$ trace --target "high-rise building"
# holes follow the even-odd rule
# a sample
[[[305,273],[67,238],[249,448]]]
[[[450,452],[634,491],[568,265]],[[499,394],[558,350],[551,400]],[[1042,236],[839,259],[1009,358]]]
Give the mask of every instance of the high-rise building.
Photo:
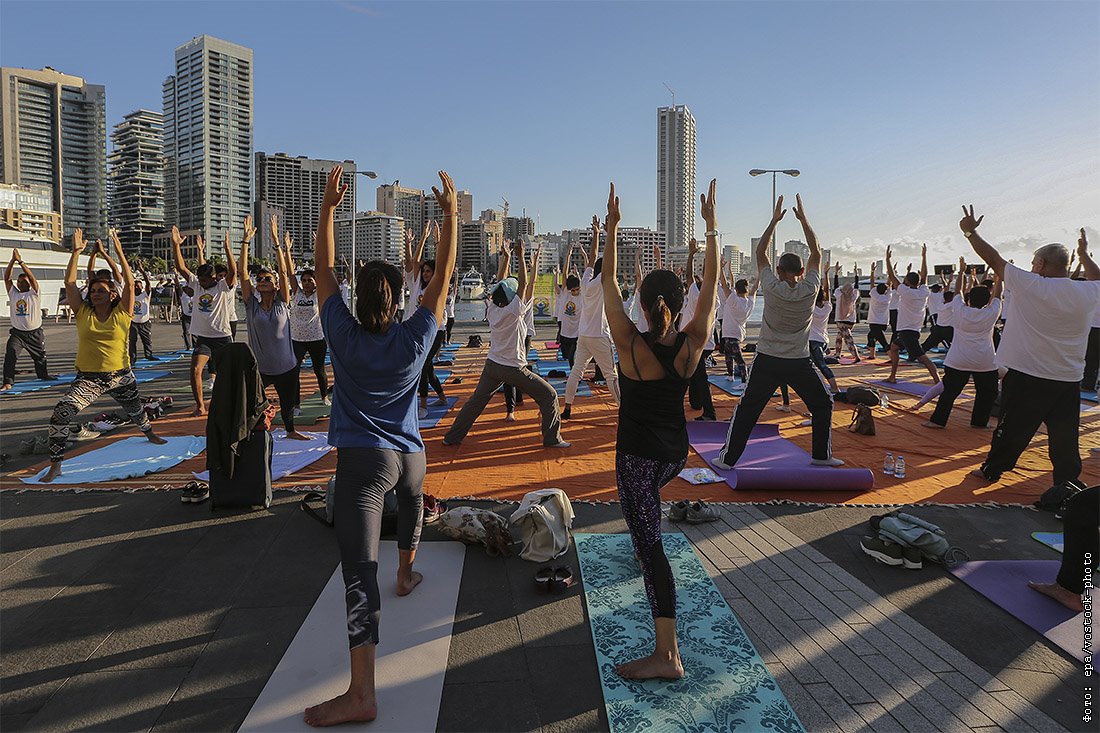
[[[419,189],[400,186],[398,180],[394,183],[378,186],[376,193],[376,205],[378,211],[393,216],[399,216],[404,220],[406,228],[413,232],[415,237],[419,237],[423,227],[433,220],[442,225],[443,212],[432,194]],[[464,224],[473,222],[473,195],[467,190],[457,191],[459,223]],[[429,237],[425,249],[427,256],[433,256],[435,247],[434,238]]]
[[[808,245],[800,240],[788,240],[784,245],[784,253],[792,253],[796,254],[801,258],[804,265],[808,260],[810,252]]]
[[[350,217],[335,220],[336,251],[337,263],[342,257],[352,264],[359,259],[368,261],[381,260],[402,268],[404,253],[404,223],[401,218],[375,211],[355,213],[354,243]]]
[[[243,235],[243,220],[253,209],[252,183],[253,113],[253,53],[251,49],[203,34],[175,49],[175,74],[167,78],[163,85],[166,225],[203,232],[207,241],[219,240],[227,229],[233,242],[239,242]]]
[[[159,112],[141,109],[129,114],[112,130],[112,151],[109,157],[109,216],[111,225],[117,229],[119,238],[126,251],[152,257],[154,247],[153,236],[165,229],[164,204],[163,118]]]
[[[45,186],[51,193],[53,210],[62,216],[64,235],[68,236],[77,228],[82,228],[88,238],[107,238],[107,189],[105,87],[87,83],[82,78],[61,73],[47,67],[39,71],[16,68],[0,68],[0,182],[26,186]]]
[[[735,277],[742,274],[745,268],[747,258],[745,254],[738,245],[727,245],[723,247],[722,256],[729,264]]]
[[[531,218],[524,215],[519,217],[508,216],[503,218],[504,239],[515,241],[523,237],[533,237],[536,233],[535,222]]]
[[[686,105],[657,108],[657,230],[664,233],[667,245],[672,248],[686,248],[690,239],[695,236],[696,211],[698,204],[696,193],[696,122]]]
[[[48,187],[35,185],[25,186],[10,184],[0,184],[0,222],[26,233],[60,243],[63,236],[61,215],[53,210],[52,193]]]
[[[350,219],[355,208],[356,194],[356,164],[351,160],[339,161],[313,159],[302,156],[291,157],[284,153],[269,154],[259,151],[255,154],[256,186],[256,201],[282,209],[281,232],[290,234],[294,241],[291,253],[298,258],[313,258],[312,234],[317,228],[321,204],[329,173],[338,164],[343,166],[342,182],[350,187],[335,212],[335,219]],[[254,223],[258,230],[270,228],[267,219]]]
[[[484,219],[466,224],[461,224],[459,232],[459,248],[457,269],[462,272],[475,269],[488,279],[495,275],[500,249],[504,242],[502,222]]]

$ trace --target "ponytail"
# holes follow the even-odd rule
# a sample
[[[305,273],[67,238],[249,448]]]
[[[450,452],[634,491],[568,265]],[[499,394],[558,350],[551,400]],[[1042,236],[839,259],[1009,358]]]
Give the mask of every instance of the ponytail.
[[[651,305],[648,311],[651,338],[656,339],[662,338],[670,331],[672,324],[672,313],[665,301],[664,296],[659,294]]]
[[[397,300],[403,284],[400,273],[393,265],[378,261],[367,263],[358,273],[356,284],[356,315],[362,327],[371,333],[384,333],[392,324]]]

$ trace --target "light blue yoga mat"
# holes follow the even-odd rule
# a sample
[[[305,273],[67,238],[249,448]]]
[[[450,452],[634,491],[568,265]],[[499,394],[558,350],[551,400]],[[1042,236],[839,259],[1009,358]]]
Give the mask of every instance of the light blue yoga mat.
[[[143,370],[141,371],[135,371],[136,382],[140,384],[155,380],[166,376],[170,376],[171,372],[162,370]]]
[[[167,443],[160,445],[151,443],[143,436],[132,436],[64,460],[61,477],[49,485],[65,485],[87,483],[97,483],[142,476],[166,470],[202,452],[205,448],[206,441],[205,436],[175,436],[166,438]],[[40,484],[39,478],[49,469],[43,469],[38,475],[21,479],[26,484]]]
[[[436,427],[449,410],[456,404],[458,397],[447,397],[447,405],[435,405],[433,398],[429,404],[427,417],[419,419],[419,428],[423,430]]]
[[[555,378],[546,380],[554,387],[559,397],[564,397],[566,393],[567,378]],[[579,380],[576,397],[592,396],[592,392],[586,380]]]
[[[586,602],[611,733],[634,731],[697,733],[716,731],[770,731],[778,733],[797,733],[805,730],[744,631],[683,535],[666,533],[661,537],[676,581],[677,603],[677,634],[686,677],[678,681],[626,681],[615,672],[615,665],[652,653],[654,640],[653,619],[628,534],[575,534],[575,540],[579,556]]]
[[[1081,391],[1080,394],[1081,399],[1095,403],[1097,403],[1100,399],[1096,391]]]
[[[1060,553],[1064,552],[1064,532],[1032,532],[1032,538]]]
[[[152,368],[156,368],[166,363],[175,361],[191,354],[187,351],[176,350],[177,351],[159,354],[156,361],[150,360],[143,358],[138,359],[133,363],[132,368],[136,370]]]
[[[77,376],[73,373],[59,374],[57,380],[31,380],[14,383],[11,389],[6,391],[0,392],[0,396],[11,396],[53,387],[65,385],[71,382]]]
[[[708,375],[708,380],[710,384],[731,395],[740,397],[743,393],[745,384],[738,379],[734,381],[728,381],[726,375]]]
[[[550,371],[557,370],[564,372],[568,374],[571,369],[568,361],[560,360],[540,360],[534,364],[532,368],[541,376],[547,377]]]

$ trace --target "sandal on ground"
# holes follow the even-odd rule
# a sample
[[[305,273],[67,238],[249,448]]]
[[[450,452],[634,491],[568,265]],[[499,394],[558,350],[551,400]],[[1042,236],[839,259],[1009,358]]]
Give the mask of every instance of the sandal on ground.
[[[548,585],[550,592],[557,594],[564,593],[568,588],[572,587],[575,583],[572,571],[566,566],[558,566],[553,568],[553,576]]]
[[[554,568],[548,566],[539,569],[535,574],[534,579],[537,590],[542,593],[548,592],[550,584],[554,577]]]

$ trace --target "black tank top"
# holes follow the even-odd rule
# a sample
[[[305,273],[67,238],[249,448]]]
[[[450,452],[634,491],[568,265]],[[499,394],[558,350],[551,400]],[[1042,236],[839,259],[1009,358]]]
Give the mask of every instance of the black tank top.
[[[684,407],[684,399],[690,379],[682,377],[676,372],[674,360],[686,340],[686,334],[679,332],[673,345],[651,344],[650,348],[665,371],[665,376],[657,380],[638,380],[627,377],[619,365],[620,404],[617,437],[617,451],[641,457],[664,461],[679,461],[687,456],[689,448]]]

